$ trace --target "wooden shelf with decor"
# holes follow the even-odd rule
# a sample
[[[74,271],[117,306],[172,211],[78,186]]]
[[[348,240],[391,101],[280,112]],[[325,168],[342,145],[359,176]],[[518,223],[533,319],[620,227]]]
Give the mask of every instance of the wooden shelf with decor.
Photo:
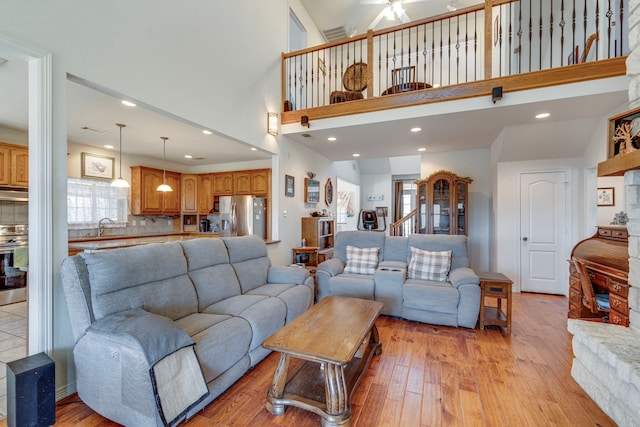
[[[306,242],[307,247],[315,247],[314,255],[310,258],[309,266],[315,266],[324,261],[333,257],[334,238],[335,230],[335,219],[331,217],[302,217],[302,237]]]
[[[622,113],[609,119],[608,132],[608,159],[598,164],[598,176],[622,176],[626,171],[640,168],[640,107],[632,110]]]

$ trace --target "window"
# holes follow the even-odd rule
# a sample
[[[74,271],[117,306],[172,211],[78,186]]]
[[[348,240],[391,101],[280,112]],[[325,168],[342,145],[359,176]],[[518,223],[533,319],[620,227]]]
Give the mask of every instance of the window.
[[[106,181],[72,178],[68,178],[67,194],[68,222],[70,228],[96,227],[100,219],[105,218],[110,218],[116,225],[125,226],[127,221],[128,207],[128,189],[111,187],[110,182]]]

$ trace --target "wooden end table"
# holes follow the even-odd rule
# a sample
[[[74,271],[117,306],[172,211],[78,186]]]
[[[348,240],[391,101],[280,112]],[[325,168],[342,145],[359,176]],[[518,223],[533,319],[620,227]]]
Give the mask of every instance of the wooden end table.
[[[335,296],[330,296],[325,298],[265,340],[262,346],[281,353],[267,397],[266,408],[272,415],[284,415],[285,405],[295,406],[318,414],[322,419],[322,427],[334,426],[347,427],[351,426],[351,411],[350,398],[365,372],[374,354],[380,354],[382,350],[375,322],[383,307],[382,302]],[[305,360],[289,375],[289,365],[292,357]]]
[[[477,274],[480,279],[481,292],[480,309],[480,329],[483,330],[486,325],[496,325],[505,328],[507,334],[511,334],[512,304],[512,281],[502,273],[492,272],[481,272]],[[484,299],[488,297],[497,299],[497,306],[487,306]],[[506,314],[502,307],[502,300],[506,300]]]

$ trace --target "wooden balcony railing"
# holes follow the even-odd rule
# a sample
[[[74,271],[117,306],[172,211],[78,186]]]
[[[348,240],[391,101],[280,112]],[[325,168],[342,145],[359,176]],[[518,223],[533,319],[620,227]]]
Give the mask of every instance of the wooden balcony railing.
[[[417,214],[418,210],[414,209],[408,214],[402,218],[392,224],[390,228],[390,236],[407,236],[416,232],[417,230]]]
[[[283,123],[299,122],[302,114],[314,119],[465,97],[489,95],[493,86],[502,86],[505,92],[620,75],[625,73],[624,58],[628,51],[628,0],[486,0],[486,3],[419,21],[303,50],[282,55],[282,75]]]

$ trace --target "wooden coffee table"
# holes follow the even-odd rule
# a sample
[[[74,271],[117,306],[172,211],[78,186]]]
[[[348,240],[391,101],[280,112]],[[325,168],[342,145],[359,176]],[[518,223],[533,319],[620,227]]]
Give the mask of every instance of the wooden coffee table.
[[[322,417],[322,426],[351,426],[351,411],[350,398],[367,368],[374,354],[380,354],[382,350],[375,322],[383,307],[381,302],[334,296],[330,296],[322,300],[264,341],[263,346],[281,353],[267,397],[266,408],[272,415],[284,415],[285,405],[295,406],[316,413]],[[292,357],[304,360],[289,374],[289,365]]]

